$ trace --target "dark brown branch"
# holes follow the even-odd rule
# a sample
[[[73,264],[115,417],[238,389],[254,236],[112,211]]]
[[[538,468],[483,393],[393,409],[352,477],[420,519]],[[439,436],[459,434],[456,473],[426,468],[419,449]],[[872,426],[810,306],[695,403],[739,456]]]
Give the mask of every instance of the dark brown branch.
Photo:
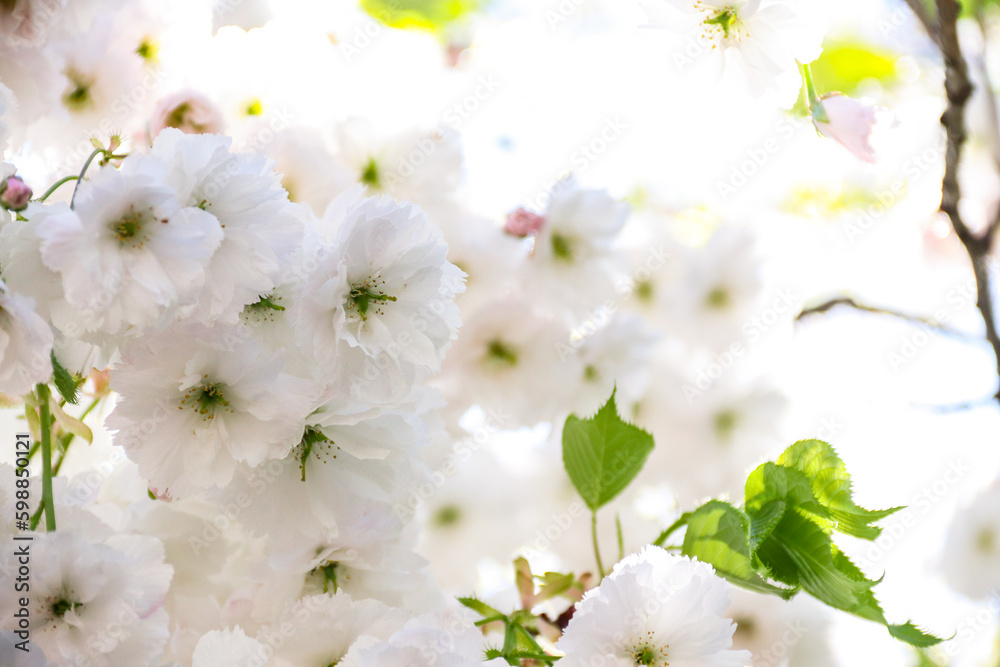
[[[938,42],[938,27],[934,18],[928,10],[924,0],[905,0],[907,4],[921,23],[931,40],[936,43]]]
[[[811,315],[821,314],[839,306],[846,306],[864,312],[873,313],[893,317],[920,326],[932,329],[946,335],[964,339],[979,339],[967,333],[957,330],[933,319],[909,314],[889,309],[873,306],[859,302],[851,297],[837,297],[803,309],[795,319],[800,320]]]
[[[962,148],[966,138],[965,108],[973,90],[966,61],[961,51],[958,35],[957,24],[960,7],[958,0],[936,0],[938,19],[938,44],[944,60],[947,106],[941,118],[947,137],[945,157],[945,172],[942,184],[942,199],[940,209],[947,214],[958,237],[967,251],[973,266],[977,289],[977,306],[985,322],[986,338],[995,353],[997,375],[1000,380],[1000,336],[997,331],[989,276],[991,263],[989,253],[997,227],[995,223],[989,225],[983,233],[977,234],[966,225],[960,214],[959,207],[961,192],[958,177]],[[1000,386],[996,395],[1000,401]]]

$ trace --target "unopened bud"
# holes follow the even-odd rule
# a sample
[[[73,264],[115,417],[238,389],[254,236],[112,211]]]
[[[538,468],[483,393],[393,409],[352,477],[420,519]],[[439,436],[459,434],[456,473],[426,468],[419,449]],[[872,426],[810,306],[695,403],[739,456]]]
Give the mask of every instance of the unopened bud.
[[[20,177],[16,176],[11,176],[0,182],[0,207],[13,211],[21,211],[26,208],[33,195],[31,188],[26,185]]]
[[[504,228],[507,233],[519,237],[525,237],[537,233],[544,224],[545,220],[543,216],[529,211],[523,208],[519,208],[509,214]]]

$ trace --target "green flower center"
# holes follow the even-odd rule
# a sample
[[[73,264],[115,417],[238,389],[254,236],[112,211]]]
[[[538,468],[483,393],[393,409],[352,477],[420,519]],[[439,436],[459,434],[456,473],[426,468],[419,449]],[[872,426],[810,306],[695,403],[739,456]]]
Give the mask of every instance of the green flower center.
[[[332,448],[336,447],[335,443],[320,431],[311,427],[306,427],[296,453],[296,457],[300,460],[301,477],[301,481],[306,482],[306,463],[310,456],[315,450],[317,458],[324,463],[327,456]],[[332,454],[332,458],[336,459],[336,454]]]
[[[653,300],[654,292],[653,283],[649,280],[644,280],[637,283],[635,287],[635,294],[637,299],[642,302],[647,303],[651,302]]]
[[[360,178],[361,182],[374,188],[381,188],[381,182],[380,171],[376,161],[374,158],[370,158],[362,171]]]
[[[249,101],[246,106],[244,110],[247,116],[259,116],[263,114],[263,106],[260,100],[255,98]]]
[[[74,70],[70,70],[66,72],[66,76],[69,81],[69,87],[67,92],[63,96],[62,100],[65,106],[71,111],[77,112],[85,110],[94,105],[91,94],[92,82],[82,75]]]
[[[717,436],[723,439],[727,439],[731,436],[739,421],[739,417],[738,413],[732,410],[725,410],[716,415],[714,421],[714,425]]]
[[[517,365],[518,359],[517,350],[499,339],[494,339],[488,343],[485,357],[487,362],[495,366],[506,367],[512,367]]]
[[[717,26],[722,30],[725,37],[728,38],[734,23],[738,21],[738,17],[734,8],[725,8],[714,16],[705,20],[704,23],[711,26]]]
[[[435,526],[442,527],[447,527],[458,523],[462,515],[460,508],[454,505],[445,505],[437,510],[433,516],[432,522]]]
[[[637,652],[634,656],[636,665],[652,665],[655,659],[655,655],[651,649],[647,647],[644,647]]]
[[[378,280],[371,278],[361,283],[352,285],[350,290],[349,301],[358,312],[363,320],[367,320],[367,314],[373,302],[394,302],[397,300],[395,296],[390,296],[377,289]],[[376,307],[375,312],[380,315],[383,312],[380,307]],[[382,281],[383,286],[386,281]]]
[[[993,553],[996,547],[997,536],[993,530],[988,527],[983,527],[978,533],[976,537],[976,545],[979,551],[989,554]]]
[[[717,310],[722,310],[729,306],[731,302],[731,297],[727,289],[722,286],[716,286],[706,295],[705,302],[708,307]]]
[[[133,213],[127,215],[120,219],[112,225],[112,229],[116,237],[119,241],[121,245],[125,244],[139,234],[142,228],[142,217],[137,214]]]
[[[146,35],[136,49],[135,53],[148,62],[155,61],[157,58],[159,50],[157,43],[147,36]]]
[[[570,238],[561,234],[554,232],[551,237],[552,251],[555,258],[568,262],[573,260],[573,253],[572,242]]]
[[[227,388],[225,384],[208,381],[206,375],[200,385],[188,389],[184,395],[181,404],[181,410],[185,407],[191,408],[206,419],[213,419],[219,410],[230,411],[230,402],[225,395]]]
[[[75,610],[77,608],[82,606],[81,604],[64,599],[60,599],[53,603],[51,609],[52,613],[55,618],[61,618],[69,611]]]

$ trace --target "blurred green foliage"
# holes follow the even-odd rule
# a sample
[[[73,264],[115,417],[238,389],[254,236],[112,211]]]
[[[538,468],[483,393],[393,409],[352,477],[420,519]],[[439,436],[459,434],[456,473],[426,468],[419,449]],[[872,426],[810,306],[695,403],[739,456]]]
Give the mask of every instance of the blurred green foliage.
[[[453,22],[466,16],[480,6],[480,0],[361,0],[361,6],[367,13],[384,24],[395,28],[424,30],[434,32],[440,32]]]

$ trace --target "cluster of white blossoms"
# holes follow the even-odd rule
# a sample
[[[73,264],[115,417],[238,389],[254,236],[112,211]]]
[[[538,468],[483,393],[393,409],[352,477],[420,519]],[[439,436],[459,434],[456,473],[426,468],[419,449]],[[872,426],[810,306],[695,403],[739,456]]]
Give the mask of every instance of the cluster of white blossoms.
[[[490,218],[465,199],[461,136],[448,123],[399,129],[377,115],[380,69],[402,65],[373,53],[349,71],[338,55],[354,24],[389,31],[355,8],[333,7],[330,31],[269,23],[249,32],[225,25],[261,3],[204,2],[17,0],[0,3],[0,158],[0,239],[0,393],[36,408],[32,391],[64,368],[77,376],[112,437],[75,460],[78,411],[55,398],[48,403],[59,425],[54,500],[57,531],[32,530],[32,656],[17,651],[16,599],[0,603],[0,664],[278,667],[508,664],[485,653],[495,644],[447,594],[468,591],[491,565],[521,552],[544,567],[593,570],[587,536],[557,469],[559,428],[568,414],[591,415],[615,389],[622,414],[655,434],[658,445],[636,487],[614,504],[634,552],[686,501],[737,489],[748,465],[787,442],[778,429],[785,399],[757,372],[735,369],[737,357],[767,359],[768,341],[781,342],[798,298],[763,280],[755,235],[744,219],[719,218],[655,198],[634,210],[619,198],[565,174],[530,206],[515,198]],[[707,566],[651,547],[626,558],[581,601],[557,644],[566,665],[746,665],[751,656],[734,648],[728,585]],[[778,88],[818,51],[817,25],[789,1],[669,1],[658,16],[674,27],[697,29],[761,89]],[[0,536],[14,533],[15,470],[0,467]],[[519,431],[545,444],[512,455],[499,435]],[[12,591],[18,565],[4,552],[0,588]],[[31,477],[31,513],[37,516],[41,479]],[[837,139],[870,154],[854,133]],[[524,453],[518,473],[505,464]],[[317,71],[335,84],[316,86]]]

